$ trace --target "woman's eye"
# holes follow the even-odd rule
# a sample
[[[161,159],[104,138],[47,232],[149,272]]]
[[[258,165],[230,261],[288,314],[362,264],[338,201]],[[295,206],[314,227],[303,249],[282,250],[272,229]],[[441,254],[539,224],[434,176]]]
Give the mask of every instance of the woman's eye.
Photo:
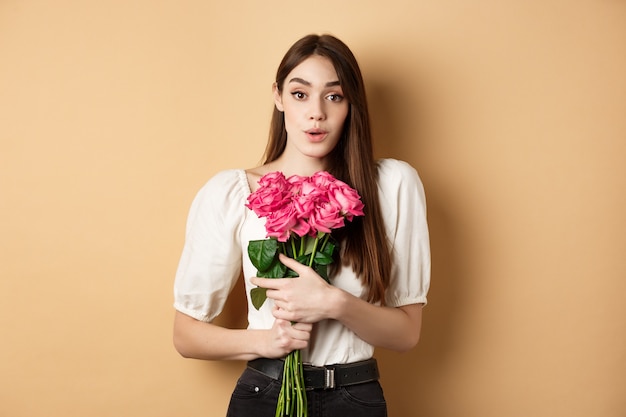
[[[291,93],[294,98],[298,100],[301,100],[305,98],[306,96],[306,94],[302,92],[298,91],[296,91]]]
[[[333,102],[339,102],[343,100],[343,96],[342,96],[338,94],[332,94],[328,96],[327,95],[328,100],[329,100]]]

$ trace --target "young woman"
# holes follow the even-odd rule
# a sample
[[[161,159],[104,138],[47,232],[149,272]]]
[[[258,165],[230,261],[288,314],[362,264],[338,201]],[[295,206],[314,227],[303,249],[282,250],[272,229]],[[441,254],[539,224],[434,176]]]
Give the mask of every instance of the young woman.
[[[373,355],[375,346],[402,352],[411,349],[419,340],[422,316],[430,280],[430,254],[423,187],[415,170],[406,163],[390,159],[374,161],[367,103],[362,76],[355,57],[344,43],[329,35],[309,35],[296,42],[285,55],[278,69],[273,91],[275,106],[264,165],[246,170],[229,170],[218,173],[199,191],[190,210],[185,244],[175,282],[175,308],[174,345],[183,357],[211,360],[246,360],[248,364],[232,395],[228,416],[274,416],[280,385],[281,359],[295,349],[301,349],[305,362],[312,365],[305,367],[309,416],[386,416],[386,404],[378,379],[378,370]],[[336,238],[341,245],[340,258],[333,270],[329,284],[310,268],[281,255],[280,261],[300,275],[295,279],[257,278],[247,255],[248,241],[265,238],[264,222],[245,206],[248,195],[258,187],[257,182],[264,174],[277,171],[290,175],[309,176],[324,169],[359,191],[366,213],[337,231]],[[242,271],[248,296],[248,329],[227,329],[211,323],[219,313]],[[252,307],[249,292],[256,286],[267,289],[267,301],[259,311]]]

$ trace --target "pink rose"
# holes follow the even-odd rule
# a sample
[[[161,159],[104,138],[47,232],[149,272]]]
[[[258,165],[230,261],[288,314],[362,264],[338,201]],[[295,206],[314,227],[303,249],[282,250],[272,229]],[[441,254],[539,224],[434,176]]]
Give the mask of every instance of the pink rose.
[[[290,203],[290,195],[283,191],[277,188],[259,188],[258,190],[248,196],[246,207],[250,208],[252,210],[260,217],[266,217],[276,211],[280,210]]]
[[[306,196],[297,196],[293,201],[294,206],[300,217],[305,219],[309,217],[315,208],[316,205],[314,200],[311,199]]]
[[[339,180],[337,180],[329,190],[329,198],[332,204],[336,205],[340,208],[341,212],[349,222],[352,220],[354,216],[360,216],[364,215],[363,209],[364,207],[359,195],[355,190]]]
[[[271,172],[264,175],[258,182],[260,188],[270,187],[273,188],[279,188],[285,190],[287,189],[287,180],[282,172]]]
[[[300,237],[306,236],[307,234],[311,233],[311,227],[309,223],[303,218],[302,217],[298,217],[297,222],[291,229],[291,231]]]
[[[293,204],[288,204],[280,210],[275,211],[269,214],[265,222],[265,230],[267,233],[267,237],[274,237],[280,242],[286,242],[293,231],[299,236],[303,236],[310,232],[310,225],[300,217]]]
[[[265,226],[267,234],[267,237],[274,237],[281,242],[287,242],[293,228],[297,226],[300,229],[299,221],[297,212],[292,204],[289,204],[281,209],[270,213],[267,217]]]
[[[320,201],[328,201],[327,192],[327,188],[315,183],[311,178],[307,180],[302,182],[301,187],[301,196],[311,200]]]
[[[309,179],[306,177],[301,176],[297,175],[293,175],[286,179],[287,185],[289,192],[295,196],[299,195],[301,194],[302,186],[303,183]]]
[[[354,216],[364,215],[363,210],[364,206],[360,199],[359,194],[345,183],[336,179],[328,172],[320,171],[309,177],[294,175],[287,178],[280,172],[274,172],[264,175],[259,181],[259,188],[248,196],[246,207],[252,210],[260,217],[266,217],[266,231],[268,237],[273,237],[282,242],[286,242],[293,233],[301,237],[308,235],[314,236],[319,232],[328,233],[345,225],[344,219],[351,221]]]
[[[352,220],[354,216],[360,216],[364,215],[363,210],[364,206],[360,199],[359,195],[355,190],[345,183],[337,179],[329,173],[325,171],[319,171],[311,177],[311,181],[319,187],[325,189],[330,202],[339,206],[343,215],[350,221]]]
[[[301,188],[300,190],[300,194],[295,197],[294,203],[301,217],[305,218],[309,218],[317,206],[329,201],[328,198],[327,191],[319,187],[312,182],[309,177],[300,183]]]
[[[330,202],[327,202],[317,206],[309,218],[309,223],[311,226],[311,232],[314,233],[320,232],[331,233],[332,229],[340,228],[344,226],[344,219],[339,206],[335,205]]]
[[[311,176],[311,181],[319,187],[324,189],[328,189],[333,182],[340,181],[333,177],[330,173],[324,171],[319,171]]]
[[[275,172],[264,175],[259,181],[259,188],[248,196],[246,207],[252,210],[260,217],[266,217],[273,212],[281,210],[285,205],[289,204],[291,198],[287,181],[282,173],[278,172]]]

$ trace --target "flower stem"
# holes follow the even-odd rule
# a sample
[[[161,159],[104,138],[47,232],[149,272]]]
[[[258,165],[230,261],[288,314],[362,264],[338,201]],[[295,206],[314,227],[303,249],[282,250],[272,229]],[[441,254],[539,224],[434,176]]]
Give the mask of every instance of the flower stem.
[[[324,233],[324,236],[322,244],[320,251],[322,251],[323,252],[328,241],[330,237],[330,233]]]
[[[308,414],[306,393],[301,352],[300,350],[296,350],[287,355],[284,362],[283,375],[280,394],[279,394],[275,417],[306,417]]]
[[[296,256],[296,252],[297,254],[296,249],[294,239],[289,239],[289,241],[291,242],[293,257],[295,258]]]
[[[309,265],[307,266],[312,267],[313,265],[313,264],[315,257],[319,240],[319,237],[316,237],[313,248],[310,258]]]

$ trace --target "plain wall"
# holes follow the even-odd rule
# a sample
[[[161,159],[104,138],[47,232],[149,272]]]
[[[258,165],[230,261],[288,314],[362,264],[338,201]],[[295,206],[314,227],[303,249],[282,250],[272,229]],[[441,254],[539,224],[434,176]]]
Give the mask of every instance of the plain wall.
[[[243,363],[213,363],[182,359],[172,347],[172,284],[182,245],[187,211],[195,193],[217,170],[256,166],[264,149],[272,106],[271,83],[280,58],[293,42],[309,32],[336,34],[350,45],[362,65],[370,100],[378,156],[405,159],[417,168],[426,186],[433,257],[432,284],[420,345],[406,355],[377,350],[391,416],[466,417],[623,417],[626,413],[626,255],[626,2],[617,0],[545,1],[288,1],[32,1],[2,0],[0,10],[0,417],[222,416]],[[219,322],[233,327],[243,324],[242,303],[231,303]]]

